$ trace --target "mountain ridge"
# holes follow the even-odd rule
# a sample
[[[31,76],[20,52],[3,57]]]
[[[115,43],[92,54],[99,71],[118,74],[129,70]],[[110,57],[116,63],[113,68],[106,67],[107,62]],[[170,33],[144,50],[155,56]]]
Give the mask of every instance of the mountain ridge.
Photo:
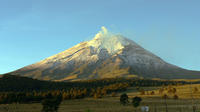
[[[131,77],[154,78],[162,78],[166,79],[181,78],[200,78],[200,72],[196,71],[190,71],[176,66],[168,63],[161,59],[161,58],[146,50],[139,45],[133,41],[121,35],[117,34],[118,35],[111,33],[103,26],[101,31],[95,35],[94,39],[84,42],[78,44],[73,47],[39,62],[25,67],[15,71],[10,74],[25,76],[38,79],[47,80],[58,80],[62,81],[79,80],[83,80],[99,78],[122,77]]]

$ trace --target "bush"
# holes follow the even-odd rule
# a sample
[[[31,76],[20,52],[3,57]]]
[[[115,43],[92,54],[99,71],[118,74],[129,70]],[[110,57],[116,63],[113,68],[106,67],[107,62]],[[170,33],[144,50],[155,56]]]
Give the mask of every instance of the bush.
[[[142,98],[136,96],[136,98],[135,96],[132,100],[132,104],[136,109],[140,104],[140,103],[142,100]]]
[[[129,101],[128,100],[128,95],[125,93],[121,95],[120,98],[120,102],[122,105],[126,105]]]

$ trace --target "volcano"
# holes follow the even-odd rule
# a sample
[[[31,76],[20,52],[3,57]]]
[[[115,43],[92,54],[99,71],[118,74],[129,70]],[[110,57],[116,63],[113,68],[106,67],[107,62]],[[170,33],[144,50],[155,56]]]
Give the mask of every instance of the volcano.
[[[47,58],[39,62],[25,67],[12,72],[9,74],[24,76],[43,80],[66,81],[94,79],[104,78],[125,77],[153,78],[166,79],[191,79],[200,78],[200,71],[193,71],[184,69],[166,62],[159,57],[148,51],[143,48],[139,45],[133,41],[121,35],[117,34],[110,33],[105,27],[102,27],[102,30],[98,33],[96,35],[92,40],[80,43],[73,47],[53,56]]]

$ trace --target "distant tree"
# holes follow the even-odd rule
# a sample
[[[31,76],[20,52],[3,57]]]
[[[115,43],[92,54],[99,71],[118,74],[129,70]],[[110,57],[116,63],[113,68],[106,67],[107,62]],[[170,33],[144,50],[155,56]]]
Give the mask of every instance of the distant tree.
[[[179,99],[178,95],[174,95],[173,98],[174,99],[176,100]]]
[[[130,102],[128,100],[128,95],[125,93],[121,95],[120,98],[120,103],[123,105],[125,105]]]
[[[145,95],[145,92],[142,88],[140,91],[140,95]]]
[[[179,102],[177,102],[179,98],[178,95],[175,94],[173,97],[173,98],[175,101],[177,108],[178,106],[177,107],[178,103]],[[180,108],[179,106],[179,111],[181,112],[182,110],[181,106]]]
[[[162,97],[163,99],[167,99],[168,97],[167,93],[166,95],[165,93]]]
[[[167,93],[171,94],[172,93],[173,93],[172,89],[170,89],[172,88],[168,89]]]
[[[83,96],[86,96],[88,92],[86,88],[85,87],[82,93],[85,95]]]
[[[155,92],[153,91],[151,91],[151,95],[155,95]]]
[[[62,97],[60,96],[54,97],[50,95],[46,95],[48,96],[42,101],[43,109],[42,107],[42,112],[57,112],[60,104],[61,104],[62,100]]]
[[[198,91],[198,88],[196,86],[193,91],[195,93],[199,92]]]
[[[112,92],[111,96],[114,97],[116,97],[116,92]]]
[[[162,89],[159,89],[159,94],[163,94],[164,90],[164,88],[160,88]]]
[[[62,95],[62,99],[65,100],[70,99],[70,94],[67,92],[63,92]]]
[[[175,94],[177,90],[175,89],[177,88],[173,88],[172,90],[172,94],[173,92]]]
[[[103,88],[101,92],[105,97],[107,94],[107,89]]]
[[[93,87],[90,92],[90,96],[94,96],[95,92],[95,89]]]
[[[95,93],[93,97],[96,99],[102,98],[102,95],[99,93]]]
[[[166,112],[168,112],[167,100],[168,98],[167,94],[165,94],[161,97],[164,99],[165,103]]]
[[[135,112],[136,112],[137,107],[139,106],[141,101],[142,101],[142,98],[136,96],[136,98],[135,96],[132,100],[132,104],[135,109]]]
[[[168,91],[166,91],[170,94],[175,94],[177,90],[175,89],[177,88],[173,88],[170,86],[169,88],[168,86]]]

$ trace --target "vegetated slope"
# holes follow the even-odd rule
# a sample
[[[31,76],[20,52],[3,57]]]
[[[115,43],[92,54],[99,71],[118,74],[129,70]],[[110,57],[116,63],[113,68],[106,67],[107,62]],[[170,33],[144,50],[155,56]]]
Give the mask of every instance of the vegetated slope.
[[[29,77],[37,79],[48,80],[70,81],[71,80],[82,80],[103,78],[124,77],[136,77],[151,78],[174,79],[189,79],[200,78],[200,72],[187,70],[168,63],[152,53],[146,50],[131,40],[121,35],[109,33],[105,27],[102,27],[102,31],[99,32],[93,39],[89,41],[83,42],[69,49],[58,54],[45,59],[39,62],[25,67],[15,71],[10,74]]]

